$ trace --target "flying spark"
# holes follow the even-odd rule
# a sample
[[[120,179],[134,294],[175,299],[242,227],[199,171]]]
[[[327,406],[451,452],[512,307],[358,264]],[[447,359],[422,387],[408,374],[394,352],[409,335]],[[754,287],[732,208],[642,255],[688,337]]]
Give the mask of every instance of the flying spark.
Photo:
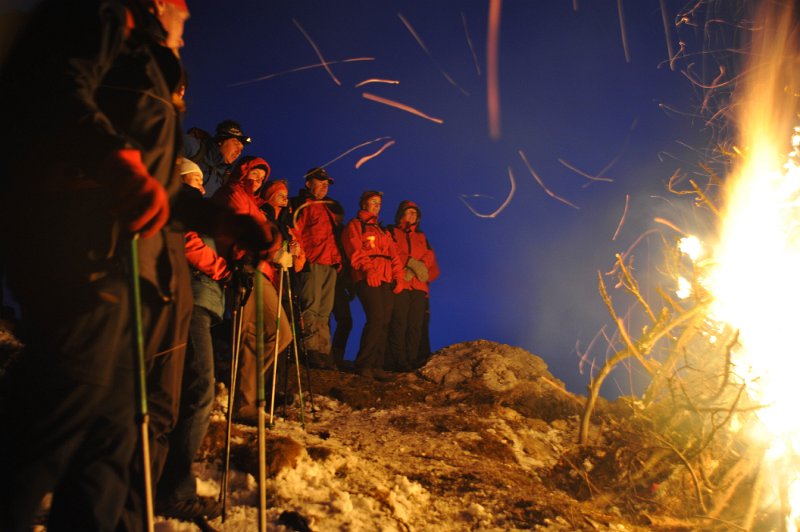
[[[464,95],[469,96],[469,93],[456,83],[454,79],[447,73],[434,57],[418,34],[407,19],[399,12],[398,16],[407,29],[411,34],[429,58],[448,82],[456,88],[460,90]]]
[[[420,111],[405,104],[399,102],[374,95],[370,93],[365,92],[361,95],[366,99],[402,110],[421,117],[436,123],[441,124],[445,121],[441,119],[432,117]]]
[[[489,128],[489,135],[492,140],[498,140],[501,135],[499,86],[499,37],[502,0],[490,0],[489,8],[487,50],[487,109]]]
[[[481,71],[479,63],[468,29],[466,15],[461,11],[462,24],[463,24],[466,40],[472,56],[476,71],[477,75],[479,76],[481,75]]]
[[[626,194],[624,210],[615,232],[612,238],[612,241],[615,241],[620,232],[626,218],[629,206],[629,201],[630,197],[629,194]]]
[[[610,178],[605,177],[593,176],[585,172],[580,170],[563,159],[559,158],[557,161],[567,168],[584,177],[592,181],[603,182],[613,182],[614,180]]]
[[[400,82],[396,80],[385,79],[375,78],[370,78],[357,83],[354,87],[358,88],[368,84],[375,83],[389,84],[398,85]]]
[[[321,63],[332,79],[337,85],[341,85],[341,83],[336,77],[333,73],[318,47],[297,20],[293,18],[293,21],[295,25],[301,32],[312,47],[317,55]]]
[[[545,192],[549,196],[577,210],[581,209],[577,205],[557,195],[547,188],[542,180],[529,163],[523,151],[519,150],[518,152],[523,161],[531,174],[540,186]]]
[[[660,7],[662,18],[662,22],[664,30],[667,50],[669,61],[670,69],[674,71],[674,62],[673,58],[674,56],[672,44],[672,40],[670,36],[669,27],[668,12],[665,4],[666,0],[660,0]]]
[[[489,214],[483,214],[474,209],[466,200],[467,195],[463,194],[459,195],[459,198],[474,215],[481,218],[495,218],[507,207],[514,195],[516,190],[516,184],[512,169],[508,166],[508,174],[511,185],[510,191],[507,197],[497,210]]]
[[[621,37],[625,58],[626,63],[630,63],[631,61],[627,35],[627,31],[624,13],[623,0],[617,0],[617,4],[620,26]]]
[[[324,164],[319,167],[324,168],[337,161],[352,152],[360,148],[376,142],[386,140],[392,138],[388,136],[385,136],[370,140],[362,143],[347,150],[338,156]]]
[[[292,73],[323,67],[327,64],[336,64],[366,61],[374,61],[375,57],[362,57],[358,58],[351,58],[342,60],[332,61],[325,63],[317,63],[299,67],[277,73],[270,74],[249,80],[242,81],[229,84],[228,87],[239,86],[266,80]]]
[[[390,140],[382,146],[379,150],[374,153],[361,158],[355,165],[355,169],[358,169],[364,164],[370,160],[380,155],[384,151],[391,146],[395,144],[395,140]]]

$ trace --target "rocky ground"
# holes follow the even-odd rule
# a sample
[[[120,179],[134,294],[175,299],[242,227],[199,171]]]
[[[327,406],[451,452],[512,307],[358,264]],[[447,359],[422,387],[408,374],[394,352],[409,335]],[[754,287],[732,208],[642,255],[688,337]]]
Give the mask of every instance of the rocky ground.
[[[269,519],[273,528],[303,529],[303,522],[312,530],[642,530],[648,523],[620,501],[591,492],[587,475],[604,456],[602,450],[577,448],[578,423],[584,400],[566,391],[541,359],[522,349],[481,340],[451,346],[437,352],[425,367],[415,373],[401,374],[387,384],[340,371],[311,370],[314,411],[306,388],[305,429],[301,425],[297,400],[268,432],[267,454]],[[256,520],[255,476],[258,471],[256,429],[235,424],[232,458],[232,506],[225,523],[215,519],[211,525],[221,530],[251,530]],[[223,407],[227,393],[222,389],[198,470],[206,494],[216,493],[225,431]],[[159,523],[162,530],[191,530],[192,526],[172,521]]]
[[[284,413],[279,407],[266,441],[268,517],[269,530],[361,531],[452,530],[624,530],[681,529],[680,523],[663,518],[687,499],[684,482],[658,484],[630,481],[628,449],[637,448],[636,410],[623,401],[609,404],[601,400],[593,417],[591,445],[577,445],[578,426],[585,399],[568,392],[540,358],[520,348],[482,340],[454,344],[435,353],[427,365],[413,373],[397,374],[392,382],[381,382],[344,371],[301,369],[304,396],[302,420],[296,378],[289,378],[289,392],[296,398]],[[257,429],[234,423],[232,443],[230,489],[226,519],[217,518],[209,524],[220,531],[254,531],[257,521]],[[195,468],[201,495],[218,495],[224,446],[227,390],[220,384],[211,424]],[[158,518],[157,531],[196,531],[195,524]],[[13,337],[0,340],[8,348]]]

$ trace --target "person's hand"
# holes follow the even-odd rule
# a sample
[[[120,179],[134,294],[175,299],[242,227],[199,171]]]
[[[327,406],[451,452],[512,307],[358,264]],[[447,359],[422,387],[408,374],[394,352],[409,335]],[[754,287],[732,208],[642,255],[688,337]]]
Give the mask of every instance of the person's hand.
[[[220,285],[224,286],[222,287],[227,287],[231,282],[233,278],[233,272],[229,269],[224,276],[218,281]]]
[[[282,238],[275,224],[261,224],[248,215],[234,214],[227,214],[215,226],[214,236],[218,241],[219,246],[230,246],[234,244],[238,247],[248,251],[252,254],[255,262],[266,259],[282,242]]]
[[[413,258],[414,257],[409,257],[407,264],[407,268],[412,270],[414,274],[419,280],[423,282],[427,282],[429,278],[429,273],[427,268],[423,262]]]
[[[368,286],[373,287],[379,287],[382,281],[380,273],[371,269],[367,271],[367,276],[366,278]]]
[[[291,253],[283,248],[280,248],[275,254],[273,258],[273,262],[279,265],[281,269],[286,270],[292,267],[293,263],[293,258]]]
[[[393,289],[393,293],[395,294],[399,294],[408,287],[408,284],[404,281],[398,281],[395,285]]]
[[[125,230],[131,233],[140,233],[143,239],[152,236],[165,225],[169,217],[169,200],[164,188],[149,172],[142,161],[141,152],[135,149],[121,149],[113,152],[103,161],[100,171],[104,178],[109,182],[115,197],[114,211],[120,218]]]
[[[288,248],[291,255],[295,257],[299,257],[301,255],[302,251],[302,250],[299,244],[296,240],[291,240],[288,244]]]

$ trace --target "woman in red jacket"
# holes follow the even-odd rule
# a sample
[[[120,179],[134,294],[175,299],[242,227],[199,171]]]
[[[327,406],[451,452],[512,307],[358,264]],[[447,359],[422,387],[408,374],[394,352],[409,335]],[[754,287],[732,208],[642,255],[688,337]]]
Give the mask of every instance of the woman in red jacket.
[[[355,362],[356,369],[359,374],[381,380],[387,380],[391,377],[382,369],[394,297],[392,283],[395,282],[394,293],[404,289],[406,283],[403,277],[403,268],[398,255],[396,246],[389,232],[379,224],[378,217],[382,202],[382,192],[367,191],[362,194],[359,202],[360,210],[357,216],[349,222],[342,235],[342,245],[349,260],[357,295],[363,307],[366,318],[359,349]]]
[[[433,251],[425,235],[419,228],[421,212],[417,204],[405,199],[400,203],[395,216],[395,225],[388,227],[396,243],[400,260],[404,267],[404,278],[407,283],[395,297],[389,330],[387,352],[384,368],[393,371],[410,371],[424,361],[418,360],[429,294],[429,283],[439,277],[439,268]]]
[[[238,214],[248,215],[271,231],[277,231],[260,208],[262,202],[258,192],[269,175],[270,167],[264,159],[258,157],[246,156],[236,165],[229,181],[213,195],[214,201],[227,205]],[[239,422],[255,425],[257,417],[256,354],[256,312],[255,297],[252,293],[242,310],[243,322],[243,333],[238,376],[238,387],[235,399],[237,404],[234,417]],[[260,260],[257,275],[263,275],[269,282],[261,282],[264,307],[265,354],[266,358],[265,367],[271,367],[272,359],[275,350],[278,295],[273,282],[277,282],[276,270],[269,260]],[[223,256],[238,260],[244,258],[245,254],[235,243],[217,241],[218,252]],[[291,342],[291,330],[286,319],[281,319],[278,337],[278,353],[282,352]],[[267,255],[271,260],[275,259],[282,243],[282,238],[276,238],[273,248],[267,251]],[[287,316],[283,309],[280,314]],[[271,377],[271,371],[266,374]]]

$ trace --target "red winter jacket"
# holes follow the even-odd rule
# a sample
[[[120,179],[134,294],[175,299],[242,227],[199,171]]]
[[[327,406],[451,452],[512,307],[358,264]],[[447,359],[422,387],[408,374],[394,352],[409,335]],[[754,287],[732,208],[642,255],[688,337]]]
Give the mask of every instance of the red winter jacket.
[[[403,266],[399,258],[397,248],[389,232],[378,224],[378,217],[362,209],[356,217],[349,222],[342,235],[342,245],[351,264],[353,281],[356,282],[366,280],[367,272],[379,274],[381,282],[389,283],[396,280],[401,290],[406,284],[403,275]]]
[[[428,282],[423,282],[414,275],[408,283],[407,289],[412,290],[419,290],[429,293],[429,288],[428,284],[438,278],[440,271],[433,251],[430,247],[424,233],[418,230],[418,223],[411,225],[401,223],[391,227],[392,234],[396,243],[401,264],[405,266],[411,257],[422,262],[428,270]]]
[[[257,194],[252,191],[248,182],[243,179],[251,169],[266,165],[266,161],[260,158],[244,158],[234,170],[230,180],[213,195],[213,201],[226,205],[238,214],[248,215],[260,224],[267,225],[273,225],[267,219],[264,213],[260,208],[262,201]],[[218,253],[223,256],[238,260],[245,256],[245,251],[239,248],[234,244],[232,249],[223,242],[217,241]],[[271,282],[276,283],[275,269],[269,261],[260,261],[258,268]],[[270,256],[282,246],[282,238],[276,238],[271,247],[267,252],[267,256]]]
[[[409,200],[404,200],[399,205],[395,215],[395,224],[389,227],[392,235],[396,243],[401,264],[407,266],[409,258],[421,261],[428,270],[428,280],[424,283],[413,274],[406,289],[413,290],[419,290],[429,293],[428,283],[438,278],[440,271],[433,251],[429,244],[425,235],[419,229],[419,225],[422,215],[421,211],[417,204]],[[412,226],[402,221],[407,209],[414,209],[417,214],[417,220]]]
[[[229,271],[227,263],[223,257],[217,254],[215,250],[204,242],[197,232],[190,231],[185,234],[185,254],[190,267],[201,272],[216,281],[220,281],[228,275]]]
[[[327,197],[322,200],[317,200],[305,189],[301,189],[299,197],[293,198],[292,203],[295,214],[294,231],[309,263],[331,266],[336,266],[340,270],[343,261],[335,239],[336,218],[329,205],[334,202]]]

